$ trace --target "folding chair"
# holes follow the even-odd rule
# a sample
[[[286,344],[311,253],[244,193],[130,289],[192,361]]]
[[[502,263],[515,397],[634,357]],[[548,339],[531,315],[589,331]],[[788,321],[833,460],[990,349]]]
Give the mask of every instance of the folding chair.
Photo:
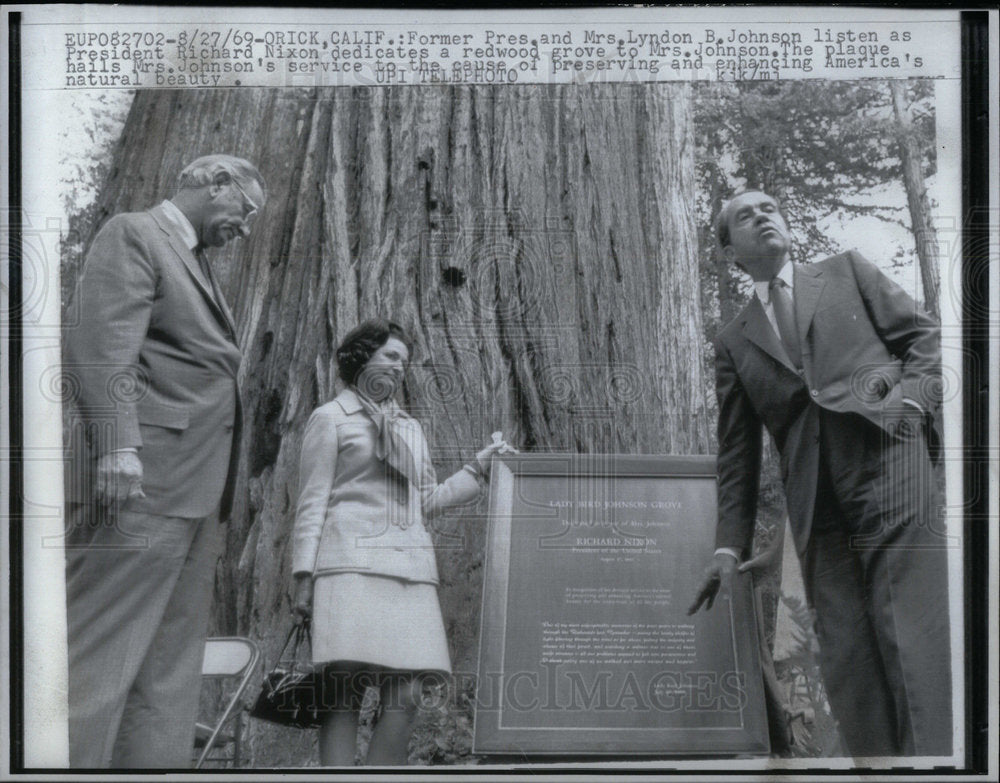
[[[206,760],[219,761],[238,766],[240,761],[242,720],[240,702],[256,670],[260,657],[259,647],[252,640],[241,637],[211,637],[206,640],[202,671],[202,679],[239,678],[239,682],[215,725],[196,724],[195,750],[202,749],[194,768],[200,769]],[[227,751],[224,755],[208,756],[214,747],[224,747],[232,744],[232,754]],[[223,729],[232,719],[236,719],[231,734],[224,734]]]

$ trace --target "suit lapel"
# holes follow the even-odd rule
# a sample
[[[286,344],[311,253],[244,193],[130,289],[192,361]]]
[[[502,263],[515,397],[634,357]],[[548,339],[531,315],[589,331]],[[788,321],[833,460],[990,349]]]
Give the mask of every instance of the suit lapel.
[[[234,342],[236,333],[235,324],[230,310],[221,292],[221,288],[213,270],[210,265],[206,263],[207,268],[213,293],[213,299],[222,315],[230,334]]]
[[[215,291],[220,289],[214,279],[206,279],[199,262],[194,253],[183,241],[173,228],[173,224],[163,213],[162,209],[158,206],[150,210],[151,215],[165,234],[171,248],[181,261],[198,288],[222,323],[227,328],[229,336],[235,344],[235,327],[232,316],[221,296],[216,296]],[[209,266],[209,275],[213,274]]]
[[[794,265],[794,300],[796,311],[796,322],[799,333],[800,344],[806,354],[808,343],[806,339],[822,291],[825,285],[821,270],[811,265]]]
[[[743,325],[745,337],[793,372],[797,372],[773,328],[768,320],[762,304],[755,295],[747,309]]]

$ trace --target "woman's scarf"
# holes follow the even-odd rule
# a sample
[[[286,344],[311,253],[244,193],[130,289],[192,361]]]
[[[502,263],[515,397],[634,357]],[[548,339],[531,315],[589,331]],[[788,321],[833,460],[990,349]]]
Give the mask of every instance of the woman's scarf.
[[[363,409],[376,425],[375,455],[377,459],[384,462],[404,479],[419,487],[419,478],[413,454],[401,431],[401,424],[404,420],[404,414],[395,401],[389,398],[381,403],[375,402],[355,388],[355,392]]]

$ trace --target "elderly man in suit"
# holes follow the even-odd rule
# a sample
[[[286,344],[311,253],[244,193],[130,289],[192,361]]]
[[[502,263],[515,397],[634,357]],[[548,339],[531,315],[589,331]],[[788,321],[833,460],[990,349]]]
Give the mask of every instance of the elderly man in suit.
[[[756,293],[747,308],[720,332],[715,341],[719,421],[717,550],[689,612],[713,601],[721,585],[727,588],[740,560],[748,556],[754,527],[761,457],[761,424],[767,428],[778,449],[791,526],[810,603],[815,609],[823,675],[830,703],[849,752],[855,756],[951,754],[951,690],[946,539],[939,525],[935,480],[925,436],[940,402],[940,351],[938,326],[902,290],[854,250],[805,266],[791,263],[789,230],[774,198],[754,190],[735,197],[721,210],[716,231],[724,256],[752,276]]]
[[[87,257],[77,293],[79,322],[65,331],[65,372],[77,394],[67,475],[67,583],[70,761],[74,768],[124,767],[143,768],[190,766],[203,652],[224,522],[231,509],[241,425],[237,372],[241,361],[233,320],[204,250],[249,235],[252,218],[265,201],[265,182],[256,168],[241,158],[213,154],[193,161],[181,174],[177,194],[148,211],[116,215],[97,233]]]

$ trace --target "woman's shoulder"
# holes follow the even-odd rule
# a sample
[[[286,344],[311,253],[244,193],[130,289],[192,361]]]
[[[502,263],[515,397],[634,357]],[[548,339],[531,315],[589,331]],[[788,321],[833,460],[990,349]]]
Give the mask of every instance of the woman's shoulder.
[[[310,418],[315,420],[330,421],[342,420],[357,413],[361,410],[356,397],[350,390],[344,390],[333,399],[315,409],[312,413]]]

